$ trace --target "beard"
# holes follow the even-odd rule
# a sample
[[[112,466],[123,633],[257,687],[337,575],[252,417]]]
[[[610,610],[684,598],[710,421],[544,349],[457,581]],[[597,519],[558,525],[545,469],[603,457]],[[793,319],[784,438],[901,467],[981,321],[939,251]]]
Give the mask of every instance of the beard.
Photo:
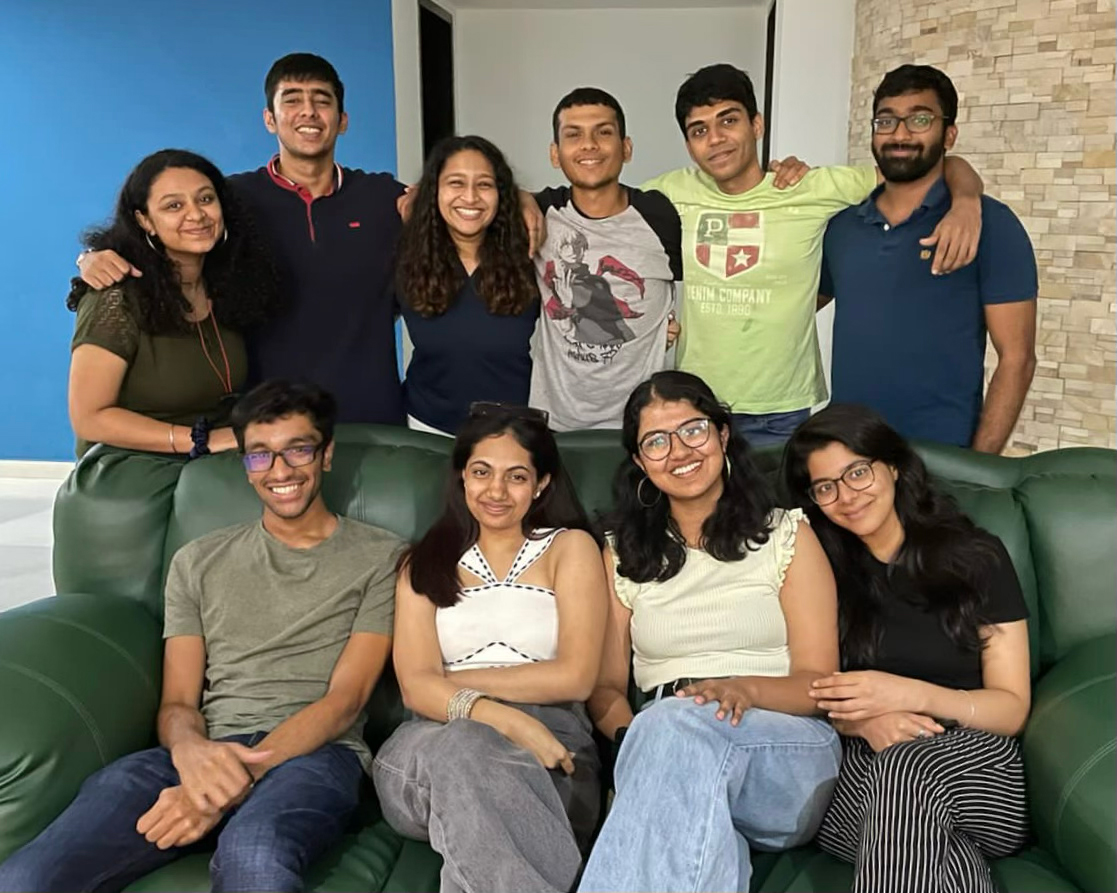
[[[885,181],[899,183],[918,181],[932,171],[945,154],[945,139],[940,140],[924,147],[911,144],[911,148],[920,150],[909,157],[899,158],[886,154],[887,150],[893,149],[905,144],[890,142],[884,144],[878,149],[877,145],[872,145],[872,153]]]

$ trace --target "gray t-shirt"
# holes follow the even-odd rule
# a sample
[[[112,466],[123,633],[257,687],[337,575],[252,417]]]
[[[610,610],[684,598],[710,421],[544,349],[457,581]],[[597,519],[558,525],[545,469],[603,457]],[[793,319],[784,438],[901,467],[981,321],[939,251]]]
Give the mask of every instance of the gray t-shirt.
[[[543,303],[532,341],[531,405],[549,411],[551,427],[559,431],[593,428],[620,428],[624,405],[633,389],[653,373],[674,364],[666,351],[666,332],[676,293],[675,283],[682,279],[680,217],[671,202],[659,192],[628,188],[629,206],[617,215],[600,219],[586,217],[575,207],[569,187],[544,190],[535,196],[547,222],[547,238],[536,257],[536,271]]]
[[[184,545],[172,559],[166,584],[164,637],[203,636],[206,648],[206,675],[201,708],[210,738],[272,730],[283,721],[325,695],[331,673],[352,632],[392,635],[395,565],[403,541],[387,531],[339,516],[337,529],[327,540],[309,549],[293,549],[266,532],[260,520],[217,531]],[[367,772],[372,758],[362,736],[365,714],[336,741],[355,750]]]

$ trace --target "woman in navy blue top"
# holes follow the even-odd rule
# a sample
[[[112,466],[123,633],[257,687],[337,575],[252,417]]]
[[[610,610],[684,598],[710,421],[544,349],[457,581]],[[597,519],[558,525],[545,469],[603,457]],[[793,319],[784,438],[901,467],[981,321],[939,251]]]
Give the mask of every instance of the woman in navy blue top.
[[[466,418],[472,401],[489,401],[523,405],[528,402],[531,373],[530,342],[539,308],[537,287],[528,252],[528,236],[520,210],[518,192],[511,170],[500,151],[488,140],[475,136],[445,138],[432,150],[417,188],[410,218],[402,233],[396,282],[402,311],[414,349],[404,384],[405,403],[411,427],[429,427],[452,435]]]

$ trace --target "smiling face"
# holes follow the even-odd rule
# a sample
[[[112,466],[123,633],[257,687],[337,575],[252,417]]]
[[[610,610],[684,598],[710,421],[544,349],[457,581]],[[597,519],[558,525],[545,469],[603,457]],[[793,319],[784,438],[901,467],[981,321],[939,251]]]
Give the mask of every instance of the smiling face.
[[[864,463],[870,462],[872,481],[865,489],[857,490],[843,481],[836,485],[837,497],[834,501],[819,507],[829,520],[859,537],[868,544],[893,539],[898,532],[902,538],[902,529],[895,507],[896,470],[883,462],[870,460],[853,452],[842,443],[834,442],[811,453],[807,461],[807,469],[813,486],[820,481],[836,481],[849,470],[856,487],[864,480]]]
[[[306,159],[332,158],[338,136],[346,131],[348,122],[347,114],[340,112],[333,86],[327,82],[314,80],[304,81],[280,80],[273,97],[274,110],[264,109],[264,123],[269,132],[276,134],[282,149],[293,158]]]
[[[615,110],[605,105],[579,105],[560,110],[558,120],[558,141],[550,146],[551,164],[560,169],[573,186],[585,189],[596,189],[618,182],[624,164],[631,159],[632,149],[631,140],[620,135],[620,128]]]
[[[272,466],[268,471],[248,472],[248,478],[265,507],[265,513],[287,521],[295,520],[304,516],[319,500],[324,472],[330,469],[334,447],[333,442],[318,451],[309,464],[290,467],[278,451],[294,447],[319,445],[323,439],[309,417],[303,414],[294,414],[269,422],[250,423],[246,428],[244,438],[244,450],[246,454],[267,451],[276,452]]]
[[[757,143],[763,138],[764,126],[762,116],[758,114],[750,121],[746,110],[741,103],[734,101],[720,101],[710,105],[691,108],[685,119],[686,144],[690,156],[701,169],[715,180],[723,192],[739,193],[755,186],[763,177],[757,153]]]
[[[473,149],[466,149],[451,155],[444,164],[438,178],[438,205],[440,213],[455,241],[475,241],[483,237],[484,232],[494,219],[499,203],[499,194],[495,175],[492,165],[482,153]]]
[[[491,531],[521,530],[523,520],[537,494],[542,492],[550,482],[549,474],[539,480],[530,454],[509,431],[482,439],[476,444],[462,473],[464,495],[467,508],[482,528]]]
[[[224,234],[222,209],[212,182],[203,174],[191,168],[167,168],[152,181],[148,197],[146,213],[137,210],[135,219],[148,235],[161,241],[168,256],[179,260],[208,253]]]
[[[640,444],[651,432],[670,432],[670,451],[663,459],[649,459],[640,453],[634,459],[654,485],[672,500],[719,499],[724,487],[722,474],[725,462],[725,450],[729,434],[728,429],[718,431],[711,421],[708,439],[698,447],[688,447],[675,432],[686,423],[707,417],[688,401],[666,401],[656,398],[641,410],[637,440]]]
[[[923,90],[894,97],[885,97],[878,104],[874,117],[904,117],[922,112],[936,116],[929,130],[915,134],[909,131],[905,122],[900,122],[893,133],[874,133],[872,139],[872,152],[885,180],[891,182],[912,182],[932,174],[937,177],[946,151],[954,146],[958,128],[943,121],[941,105],[935,90]]]

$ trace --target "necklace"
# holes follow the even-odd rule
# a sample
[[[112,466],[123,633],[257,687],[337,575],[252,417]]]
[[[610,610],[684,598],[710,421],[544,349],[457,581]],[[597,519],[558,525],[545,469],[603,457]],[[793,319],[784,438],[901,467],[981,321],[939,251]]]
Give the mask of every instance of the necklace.
[[[211,309],[208,317],[211,319],[217,343],[219,347],[224,366],[224,376],[211,357],[202,330],[202,323],[195,320],[195,325],[203,351],[208,363],[222,385],[223,393],[227,395],[232,393],[232,381],[229,361],[215,317]]]

